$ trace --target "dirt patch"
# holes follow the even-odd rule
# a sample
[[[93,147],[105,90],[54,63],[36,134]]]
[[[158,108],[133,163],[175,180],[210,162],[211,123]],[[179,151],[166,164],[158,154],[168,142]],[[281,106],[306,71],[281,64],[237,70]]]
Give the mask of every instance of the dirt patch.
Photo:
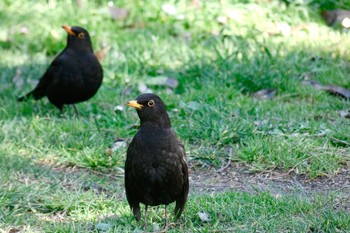
[[[298,175],[292,172],[288,173],[284,171],[273,170],[260,173],[254,173],[250,172],[247,166],[241,163],[235,162],[230,163],[220,169],[216,169],[208,166],[204,167],[200,167],[194,162],[190,160],[189,167],[190,190],[191,194],[210,193],[215,193],[227,191],[241,191],[256,194],[262,191],[267,191],[275,196],[296,195],[311,199],[314,194],[326,194],[336,193],[334,201],[334,208],[338,210],[342,209],[350,212],[350,170],[345,168],[340,170],[336,175],[311,179],[304,175]],[[92,190],[97,193],[111,195],[119,199],[124,199],[124,177],[122,169],[106,172],[100,172],[84,168],[59,166],[61,167],[52,167],[53,172],[60,173],[64,177],[61,181],[61,185],[69,190],[74,190],[78,189],[82,191]],[[107,182],[100,183],[99,179],[107,179]]]
[[[334,176],[322,177],[311,179],[304,175],[298,175],[291,173],[285,173],[276,170],[260,173],[252,173],[248,171],[247,167],[239,163],[232,163],[224,169],[217,170],[213,168],[200,168],[190,163],[190,184],[193,193],[200,193],[207,192],[211,193],[220,192],[231,190],[238,191],[242,191],[254,194],[263,191],[269,191],[273,196],[294,194],[307,197],[310,197],[315,194],[324,194],[337,193],[336,199],[334,201],[334,209],[342,209],[350,212],[350,170],[344,168],[335,175]]]

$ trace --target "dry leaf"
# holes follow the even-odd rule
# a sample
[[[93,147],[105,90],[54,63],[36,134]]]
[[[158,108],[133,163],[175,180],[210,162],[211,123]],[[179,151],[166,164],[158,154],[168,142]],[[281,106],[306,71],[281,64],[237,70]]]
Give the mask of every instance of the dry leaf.
[[[324,86],[323,89],[324,90],[333,95],[339,96],[343,98],[350,99],[350,90],[346,89],[342,87],[331,85],[326,85],[328,86]]]
[[[152,90],[150,88],[149,89],[145,83],[139,83],[138,88],[139,92],[142,93],[152,93]]]
[[[350,112],[346,110],[341,110],[339,113],[340,117],[345,118],[350,118]]]
[[[117,113],[120,113],[124,111],[124,106],[120,105],[118,105],[114,107],[114,111]]]
[[[179,85],[178,80],[171,78],[163,76],[157,76],[159,77],[150,78],[145,81],[146,84],[151,85],[167,86],[171,88],[175,88]]]
[[[340,23],[343,27],[347,28],[349,27],[350,11],[346,10],[338,9],[334,9],[336,10],[328,10],[321,12],[321,14],[326,21],[328,26],[332,26],[336,23]]]
[[[112,5],[111,5],[109,6],[108,6],[110,13],[112,19],[119,20],[123,20],[127,18],[129,13],[128,10],[127,10],[123,8],[119,8]]]
[[[208,213],[202,212],[198,212],[198,215],[202,222],[208,222],[212,219],[210,219]]]
[[[95,52],[95,54],[97,58],[100,62],[102,62],[106,56],[110,48],[110,46],[105,46],[105,47]]]
[[[111,155],[114,152],[120,149],[121,148],[126,147],[127,145],[126,141],[125,140],[121,138],[117,138],[112,145],[112,146],[106,149],[106,153],[107,155]]]
[[[276,92],[276,90],[274,89],[264,89],[259,91],[258,91],[254,93],[253,92],[253,97],[259,99],[270,99],[275,96]]]
[[[323,85],[316,81],[310,80],[305,80],[301,83],[305,85],[310,85],[316,89],[318,90],[322,90],[326,91],[331,94],[337,96],[339,96],[346,99],[350,99],[350,90],[349,90],[345,88],[333,85]]]
[[[107,156],[111,156],[112,154],[113,153],[111,148],[107,148],[105,153],[106,153]]]

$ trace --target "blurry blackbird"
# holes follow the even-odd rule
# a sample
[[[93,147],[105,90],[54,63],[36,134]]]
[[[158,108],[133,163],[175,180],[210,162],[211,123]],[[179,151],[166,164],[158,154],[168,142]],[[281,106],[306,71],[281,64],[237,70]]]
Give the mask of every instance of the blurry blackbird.
[[[172,202],[176,201],[175,212],[176,220],[180,217],[184,209],[188,194],[189,189],[188,172],[185,151],[182,143],[178,140],[174,131],[171,127],[170,121],[164,105],[161,99],[157,96],[153,94],[144,94],[139,96],[136,100],[129,101],[126,105],[136,108],[139,117],[141,122],[141,126],[129,146],[125,166],[125,184],[127,200],[137,221],[141,219],[140,202],[145,205],[145,215],[144,224],[146,227],[147,209],[148,205],[152,206],[165,205],[165,217],[167,226],[167,205]]]
[[[103,71],[101,66],[93,52],[92,46],[89,33],[83,28],[75,26],[71,27],[64,24],[63,28],[68,32],[67,45],[63,51],[55,58],[45,73],[40,79],[36,88],[24,96],[19,98],[18,101],[22,101],[32,96],[36,100],[40,99],[46,96],[52,104],[62,111],[63,105],[72,104],[77,114],[77,111],[74,104],[87,100],[94,96],[102,83],[103,75]]]

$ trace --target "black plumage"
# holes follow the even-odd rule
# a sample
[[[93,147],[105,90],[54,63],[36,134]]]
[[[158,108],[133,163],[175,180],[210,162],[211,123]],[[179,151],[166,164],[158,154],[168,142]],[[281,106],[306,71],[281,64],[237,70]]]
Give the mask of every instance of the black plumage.
[[[125,184],[127,200],[137,221],[141,219],[140,203],[143,203],[146,207],[151,206],[165,205],[165,216],[167,225],[167,205],[176,201],[175,212],[176,220],[180,217],[184,209],[187,199],[189,189],[188,172],[185,151],[182,143],[178,140],[174,131],[171,126],[170,120],[162,100],[157,96],[153,94],[144,94],[139,96],[136,100],[130,101],[126,105],[136,108],[139,117],[141,122],[141,126],[129,146],[125,166]]]
[[[103,70],[93,51],[90,36],[86,29],[76,26],[71,27],[64,24],[63,28],[67,31],[67,44],[65,48],[53,61],[38,83],[34,90],[22,97],[18,98],[18,101],[22,101],[32,97],[36,100],[40,99],[46,96],[53,105],[54,105],[61,111],[64,105],[73,104],[88,100],[96,94],[102,83],[103,75]]]

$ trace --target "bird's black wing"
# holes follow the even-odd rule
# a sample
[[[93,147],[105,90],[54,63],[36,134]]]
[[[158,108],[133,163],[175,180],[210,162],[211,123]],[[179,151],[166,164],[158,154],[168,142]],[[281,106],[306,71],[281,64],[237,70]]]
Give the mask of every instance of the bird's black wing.
[[[189,189],[188,171],[188,167],[187,165],[185,149],[183,145],[179,140],[178,142],[179,146],[178,147],[179,149],[178,154],[178,158],[180,162],[182,171],[183,191],[179,198],[176,201],[175,211],[176,219],[178,219],[181,215],[183,211],[187,200]]]

